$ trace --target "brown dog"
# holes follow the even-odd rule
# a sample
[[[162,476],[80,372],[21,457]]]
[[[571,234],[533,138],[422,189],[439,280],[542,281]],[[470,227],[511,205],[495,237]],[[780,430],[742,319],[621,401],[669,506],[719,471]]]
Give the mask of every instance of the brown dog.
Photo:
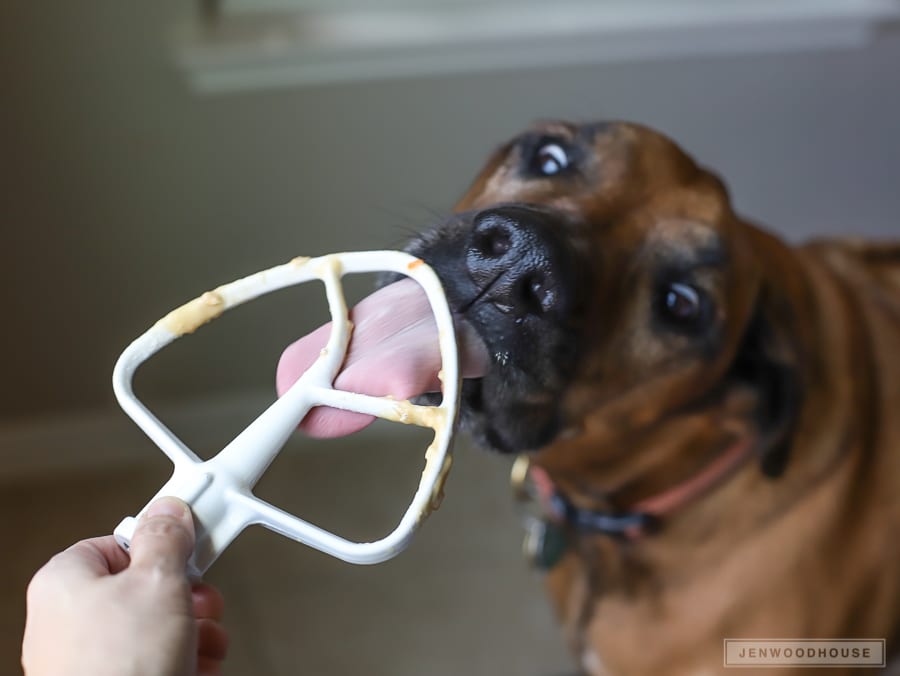
[[[900,622],[900,246],[825,240],[791,247],[734,214],[723,183],[662,135],[637,125],[545,123],[519,136],[496,151],[460,203],[457,215],[418,238],[409,249],[435,266],[459,312],[477,328],[494,358],[484,379],[465,385],[464,417],[480,443],[507,452],[532,451],[547,519],[564,537],[564,554],[548,571],[547,585],[570,644],[584,671],[593,674],[685,674],[720,673],[724,638],[885,638],[891,655]]]

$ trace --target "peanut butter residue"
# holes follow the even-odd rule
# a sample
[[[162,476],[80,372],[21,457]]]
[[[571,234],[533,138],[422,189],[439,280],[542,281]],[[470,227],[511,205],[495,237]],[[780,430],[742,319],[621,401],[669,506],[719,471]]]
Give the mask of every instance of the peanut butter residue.
[[[304,256],[299,256],[294,258],[290,262],[290,264],[297,267],[301,267],[305,265],[310,261],[310,257]]]
[[[430,428],[437,431],[446,425],[446,410],[433,406],[422,406],[414,404],[408,400],[401,401],[397,401],[392,410],[392,415],[386,415],[385,419],[406,424],[416,425]]]
[[[417,259],[407,264],[407,269],[409,270],[413,270],[419,267],[425,263],[422,259]]]
[[[313,273],[318,277],[324,281],[326,277],[331,276],[336,279],[340,278],[344,269],[342,261],[335,255],[322,256],[321,262],[317,267],[313,269]]]
[[[418,519],[423,520],[433,512],[439,508],[444,498],[444,487],[451,468],[453,459],[449,451],[444,457],[442,465],[439,471],[427,506]],[[425,455],[426,463],[423,473],[422,482],[431,464],[437,460],[436,456],[438,449],[437,439],[428,448]]]
[[[420,488],[426,480],[426,476],[430,471],[433,464],[438,461],[441,432],[447,427],[447,410],[437,407],[416,405],[407,400],[397,401],[393,408],[393,415],[384,418],[405,424],[412,424],[433,429],[435,433],[434,441],[428,447],[425,454],[426,461],[420,482]],[[441,505],[444,495],[444,485],[452,465],[452,456],[448,449],[440,467],[427,504],[417,518],[420,523]]]
[[[196,331],[199,327],[220,316],[225,311],[225,300],[218,291],[208,291],[193,300],[174,310],[161,319],[157,324],[162,326],[177,336],[182,336]]]

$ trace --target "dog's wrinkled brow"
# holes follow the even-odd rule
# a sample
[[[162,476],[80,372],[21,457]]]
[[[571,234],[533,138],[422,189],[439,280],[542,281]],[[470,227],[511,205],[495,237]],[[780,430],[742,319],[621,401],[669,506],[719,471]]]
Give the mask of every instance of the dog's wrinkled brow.
[[[721,267],[725,266],[728,260],[728,253],[722,245],[722,241],[717,237],[714,243],[695,250],[692,257],[692,267],[696,268],[717,267]]]
[[[647,242],[654,257],[665,261],[666,267],[685,271],[703,268],[722,268],[728,263],[728,252],[722,237],[714,229],[698,225],[678,226],[673,227],[660,227]]]
[[[719,246],[706,246],[696,249],[670,249],[663,254],[661,258],[667,271],[672,274],[679,273],[686,273],[704,269],[720,269],[725,267],[728,259],[726,250]]]

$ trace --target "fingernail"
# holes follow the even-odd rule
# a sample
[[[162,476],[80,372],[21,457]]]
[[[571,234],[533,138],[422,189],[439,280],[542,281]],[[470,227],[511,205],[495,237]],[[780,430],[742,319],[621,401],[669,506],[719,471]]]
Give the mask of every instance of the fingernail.
[[[172,497],[162,497],[151,504],[147,509],[145,517],[168,516],[183,520],[187,514],[187,505],[179,499]]]

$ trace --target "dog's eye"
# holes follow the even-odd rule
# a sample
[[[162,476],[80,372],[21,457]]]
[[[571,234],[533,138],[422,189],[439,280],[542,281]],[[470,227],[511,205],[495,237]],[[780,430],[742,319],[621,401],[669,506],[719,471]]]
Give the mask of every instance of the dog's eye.
[[[704,292],[697,287],[685,283],[674,282],[663,285],[658,298],[658,311],[669,324],[683,328],[699,328],[709,316],[709,302]]]
[[[569,165],[569,159],[565,150],[559,145],[555,143],[548,143],[541,146],[537,151],[534,157],[533,164],[536,173],[545,176],[550,176],[555,175],[565,170]]]
[[[677,283],[669,284],[665,297],[665,307],[667,312],[672,318],[683,321],[695,319],[700,314],[700,295],[696,289],[688,285]]]

